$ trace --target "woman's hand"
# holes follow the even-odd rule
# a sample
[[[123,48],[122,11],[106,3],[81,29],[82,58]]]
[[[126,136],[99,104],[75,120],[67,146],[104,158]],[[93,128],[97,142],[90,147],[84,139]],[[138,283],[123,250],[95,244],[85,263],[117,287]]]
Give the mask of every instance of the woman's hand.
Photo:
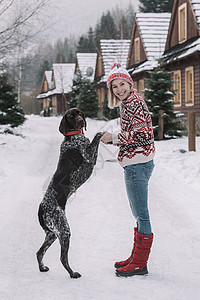
[[[103,136],[102,136],[100,140],[105,144],[112,143],[112,134],[109,132],[105,131]]]

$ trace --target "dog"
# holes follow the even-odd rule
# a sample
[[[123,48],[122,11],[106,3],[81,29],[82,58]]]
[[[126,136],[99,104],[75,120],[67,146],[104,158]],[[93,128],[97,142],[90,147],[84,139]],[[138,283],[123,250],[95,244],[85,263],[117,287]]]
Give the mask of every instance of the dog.
[[[43,258],[47,250],[58,237],[61,248],[61,254],[60,259],[62,264],[69,274],[71,278],[79,278],[81,275],[70,268],[68,260],[68,254],[70,239],[70,228],[66,217],[65,210],[66,203],[69,198],[91,175],[97,159],[98,149],[100,139],[103,133],[97,133],[91,142],[83,135],[83,130],[87,126],[84,114],[82,111],[76,108],[72,108],[67,110],[60,123],[59,130],[64,136],[64,140],[61,144],[60,151],[60,157],[56,171],[49,185],[42,201],[39,207],[38,214],[39,222],[46,234],[44,242],[36,254],[40,272],[46,272],[50,269],[43,264]]]

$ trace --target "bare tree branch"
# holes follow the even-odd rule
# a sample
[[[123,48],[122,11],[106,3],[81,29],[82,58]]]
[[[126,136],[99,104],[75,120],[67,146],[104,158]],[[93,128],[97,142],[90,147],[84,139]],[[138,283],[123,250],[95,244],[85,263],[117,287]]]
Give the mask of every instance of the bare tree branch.
[[[29,39],[36,35],[39,32],[43,30],[44,20],[44,16],[49,5],[52,0],[38,0],[37,2],[33,0],[26,1],[20,0],[0,0],[0,29],[1,27],[0,34],[0,52],[4,51],[9,49],[11,44],[13,47],[14,41],[12,40],[16,39],[19,40],[19,31],[23,37],[25,34],[27,39],[29,34]],[[26,34],[22,33],[26,30]],[[21,39],[24,41],[24,38]],[[15,37],[17,34],[17,38]],[[37,25],[39,28],[38,30]]]
[[[0,3],[0,8],[1,8],[0,12],[0,16],[4,14],[7,9],[8,11],[9,7],[11,7],[14,1],[15,0],[10,0],[10,2],[8,3],[6,3],[5,2],[5,0],[1,0]],[[4,3],[6,4],[5,5],[4,7],[3,3]]]

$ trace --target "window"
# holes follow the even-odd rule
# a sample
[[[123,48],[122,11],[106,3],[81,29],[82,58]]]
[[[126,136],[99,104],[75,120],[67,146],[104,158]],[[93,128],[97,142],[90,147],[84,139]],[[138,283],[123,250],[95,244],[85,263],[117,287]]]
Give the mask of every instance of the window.
[[[56,114],[57,112],[57,97],[55,96],[52,97],[52,102],[53,114]]]
[[[174,74],[174,90],[176,94],[175,93],[174,100],[174,105],[177,106],[181,106],[181,71],[179,70],[177,71],[175,71]]]
[[[43,102],[43,110],[47,109],[46,108],[46,101],[47,101],[44,97]]]
[[[186,105],[191,106],[189,105],[194,105],[194,69],[193,67],[189,67],[185,69],[185,100]]]
[[[140,79],[142,80],[139,80],[139,93],[143,95],[144,93],[143,89],[144,91],[144,79]]]
[[[133,87],[136,91],[137,89],[137,81],[133,81]]]
[[[101,88],[100,95],[100,107],[102,108],[103,107],[104,99],[104,88]]]
[[[57,106],[57,100],[56,96],[53,96],[52,99],[52,106],[55,107]]]
[[[139,63],[140,61],[140,38],[139,37],[135,39],[135,63]]]
[[[100,108],[101,104],[101,90],[99,89],[97,90],[98,96],[98,105]]]
[[[179,35],[179,43],[182,43],[186,41],[187,39],[187,4],[185,3],[180,6],[179,5],[178,12],[178,19]]]
[[[44,82],[44,92],[47,92],[48,91],[48,87],[46,79]]]
[[[102,57],[101,55],[98,59],[99,73],[100,77],[103,73],[103,64]]]

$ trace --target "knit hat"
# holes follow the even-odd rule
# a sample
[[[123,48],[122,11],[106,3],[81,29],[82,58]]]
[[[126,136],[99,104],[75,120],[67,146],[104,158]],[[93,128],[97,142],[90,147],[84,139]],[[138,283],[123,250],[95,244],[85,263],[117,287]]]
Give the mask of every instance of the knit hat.
[[[116,79],[122,79],[126,81],[132,86],[133,86],[133,81],[131,77],[126,69],[122,67],[120,63],[114,63],[114,64],[110,69],[110,71],[107,80],[107,87],[109,88],[112,81]]]

